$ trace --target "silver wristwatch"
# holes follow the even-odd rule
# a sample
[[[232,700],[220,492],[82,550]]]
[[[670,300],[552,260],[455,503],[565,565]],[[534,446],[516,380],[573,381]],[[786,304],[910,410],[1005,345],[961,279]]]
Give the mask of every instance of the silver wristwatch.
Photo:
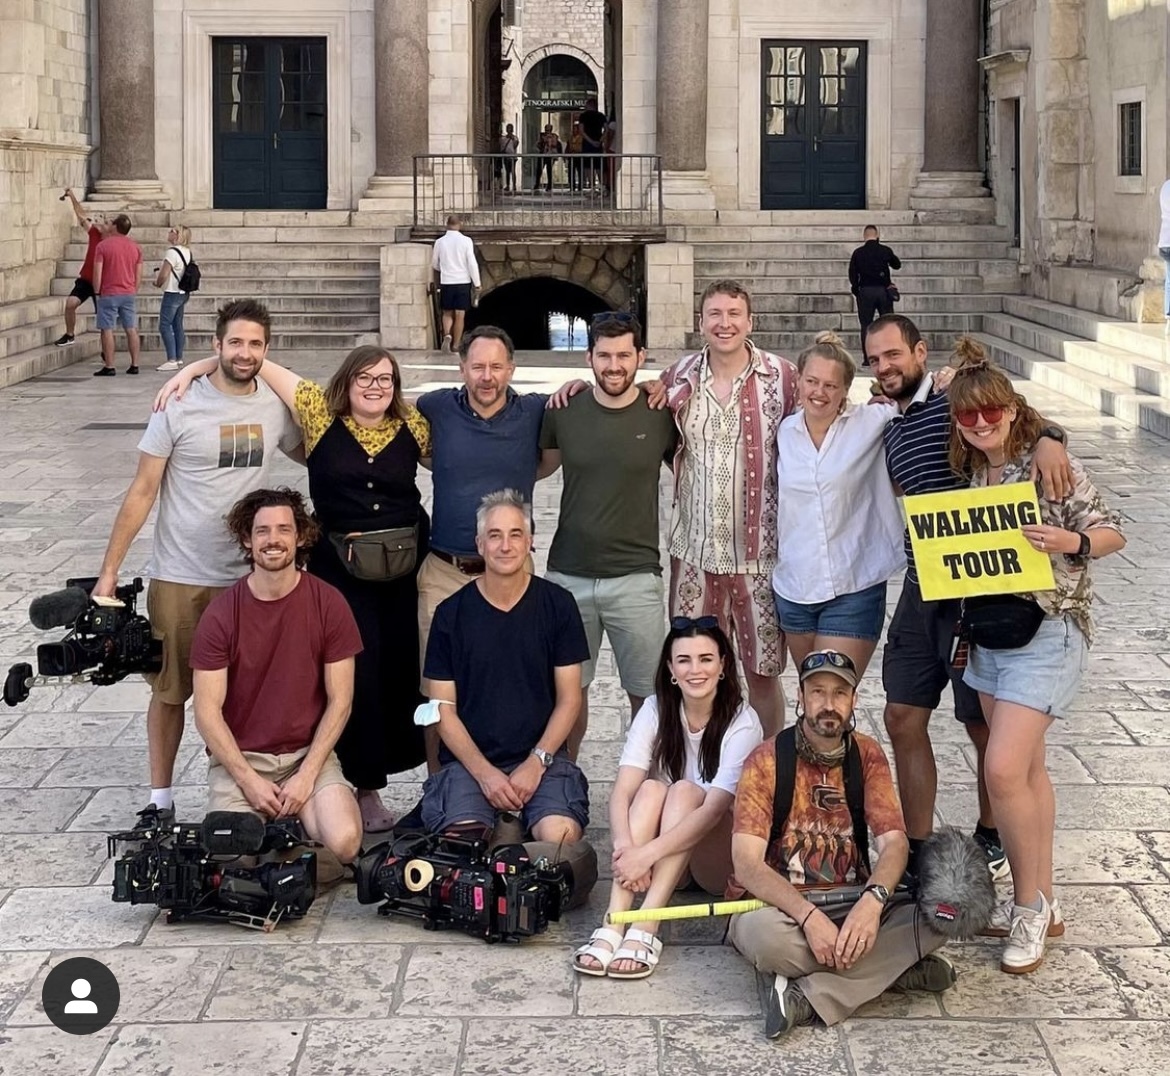
[[[866,886],[863,893],[871,893],[883,906],[888,902],[890,895],[889,889],[883,885],[875,883]]]
[[[547,770],[554,760],[554,755],[544,750],[537,746],[532,749],[531,754],[537,758],[541,763],[543,768]]]

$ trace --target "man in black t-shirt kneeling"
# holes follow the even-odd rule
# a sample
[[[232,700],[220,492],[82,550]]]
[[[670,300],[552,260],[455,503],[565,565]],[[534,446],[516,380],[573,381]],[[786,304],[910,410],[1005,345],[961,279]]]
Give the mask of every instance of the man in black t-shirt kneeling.
[[[424,675],[430,698],[439,702],[442,769],[425,781],[421,817],[428,832],[440,832],[464,822],[495,828],[498,812],[514,812],[536,841],[572,843],[581,840],[588,821],[588,784],[583,774],[564,752],[564,744],[577,718],[581,700],[581,666],[590,656],[581,618],[571,593],[524,570],[532,546],[530,508],[517,491],[505,490],[484,497],[477,512],[477,548],[485,563],[484,574],[441,603],[435,612],[426,653]]]

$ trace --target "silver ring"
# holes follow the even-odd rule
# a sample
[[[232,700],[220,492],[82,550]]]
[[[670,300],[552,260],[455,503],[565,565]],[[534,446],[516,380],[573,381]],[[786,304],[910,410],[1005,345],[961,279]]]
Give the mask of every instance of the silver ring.
[[[1045,541],[1042,537],[1040,540],[1040,544],[1041,548],[1045,548]]]

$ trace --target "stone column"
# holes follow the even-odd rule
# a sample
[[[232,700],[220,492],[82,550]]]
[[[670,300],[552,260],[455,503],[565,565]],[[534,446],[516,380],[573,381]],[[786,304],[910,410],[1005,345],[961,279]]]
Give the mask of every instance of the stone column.
[[[926,6],[924,125],[924,163],[910,198],[913,208],[935,209],[941,199],[953,210],[965,210],[980,215],[994,213],[991,203],[981,201],[989,196],[979,164],[980,42],[981,3],[977,0],[931,0]]]
[[[672,210],[714,211],[714,199],[706,170],[707,122],[709,0],[657,0],[656,63],[656,144],[663,176],[663,205]]]
[[[399,212],[413,207],[413,156],[429,153],[428,54],[428,4],[415,0],[374,0],[375,43],[374,52],[376,169],[358,209]]]
[[[103,201],[159,203],[164,191],[157,177],[155,157],[155,81],[154,0],[103,0],[97,7],[98,31],[98,80],[100,115],[100,178],[96,181],[94,199]]]

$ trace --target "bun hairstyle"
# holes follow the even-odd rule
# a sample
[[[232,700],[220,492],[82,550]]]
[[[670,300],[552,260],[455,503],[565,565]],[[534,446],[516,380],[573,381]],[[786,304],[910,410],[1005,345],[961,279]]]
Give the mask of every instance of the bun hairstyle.
[[[962,336],[956,341],[950,365],[955,368],[954,378],[948,390],[951,413],[991,406],[1016,409],[1016,416],[1011,425],[1005,446],[1007,460],[1018,458],[1033,448],[1039,438],[1043,423],[1041,416],[1016,389],[1006,373],[993,362],[981,344],[971,336]],[[952,422],[949,456],[952,468],[958,475],[969,475],[985,464],[985,456],[963,438],[957,422]]]
[[[835,331],[826,330],[817,334],[812,345],[802,351],[797,361],[798,372],[804,373],[809,360],[815,357],[837,362],[842,368],[845,389],[849,390],[857,371],[856,362]]]

